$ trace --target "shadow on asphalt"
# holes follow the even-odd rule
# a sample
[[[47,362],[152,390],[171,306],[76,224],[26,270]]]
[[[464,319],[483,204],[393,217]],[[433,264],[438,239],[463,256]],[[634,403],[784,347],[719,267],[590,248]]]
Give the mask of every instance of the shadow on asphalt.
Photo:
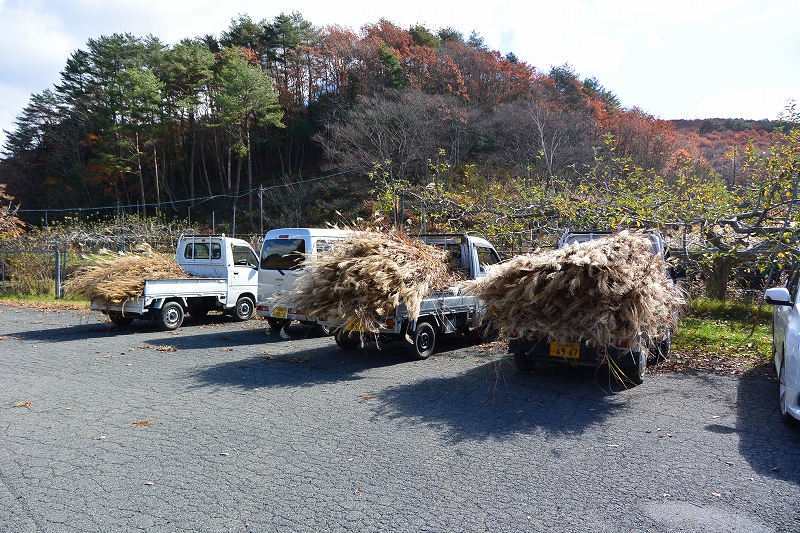
[[[705,427],[710,431],[729,431],[738,435],[740,452],[753,469],[778,479],[800,484],[800,428],[788,426],[781,421],[778,397],[778,380],[762,377],[742,377],[739,382],[735,407],[736,415],[736,427],[722,429],[713,427]]]
[[[130,335],[160,333],[155,321],[145,320],[134,320],[130,325],[118,326],[108,320],[104,322],[57,327],[49,327],[45,326],[40,329],[11,333],[15,337],[26,340],[57,342],[71,341],[78,337],[88,339]],[[160,332],[170,337],[161,339],[155,339],[149,342],[162,341],[166,344],[174,343],[176,339],[184,338],[189,339],[197,338],[201,343],[214,336],[227,335],[238,336],[239,332],[246,335],[241,339],[249,338],[249,342],[242,342],[242,344],[254,343],[253,335],[263,335],[266,328],[266,322],[259,323],[255,321],[244,323],[238,322],[229,317],[221,315],[210,315],[202,319],[197,319],[187,316],[182,326],[173,332]],[[244,324],[263,324],[262,329],[257,326],[244,329],[231,330],[229,326],[240,326]],[[205,345],[190,342],[197,345],[191,347],[201,347]],[[275,340],[282,340],[279,336],[275,335]],[[203,333],[194,333],[199,330]]]
[[[20,339],[50,342],[59,342],[74,341],[76,336],[85,339],[106,338],[110,336],[129,335],[136,332],[152,332],[155,325],[146,321],[136,321],[129,326],[120,327],[110,322],[83,324],[53,328],[48,326],[41,329],[12,333],[11,335]]]
[[[380,406],[376,411],[377,415],[413,424],[423,424],[442,432],[453,442],[509,438],[522,434],[537,435],[537,430],[549,434],[580,434],[589,427],[603,423],[627,402],[623,397],[599,386],[598,379],[602,379],[595,369],[575,368],[562,365],[537,365],[536,373],[519,373],[507,357],[497,361],[476,363],[474,368],[455,376],[429,379],[395,387],[380,394]]]
[[[540,364],[534,374],[519,373],[507,357],[497,361],[486,361],[472,351],[468,357],[474,359],[474,367],[457,375],[413,380],[414,365],[426,365],[433,361],[414,361],[408,357],[401,342],[379,348],[374,345],[351,351],[337,350],[330,347],[296,351],[281,355],[265,355],[218,364],[192,374],[198,386],[231,386],[247,388],[321,386],[362,379],[361,373],[366,370],[397,365],[408,365],[409,383],[399,382],[375,393],[375,415],[414,425],[425,424],[443,433],[454,442],[513,437],[520,433],[535,434],[537,428],[549,434],[580,434],[589,427],[603,423],[627,402],[625,395],[612,393],[603,383],[604,377],[599,370]],[[464,346],[462,341],[444,342],[435,357],[451,357],[450,352]]]
[[[268,349],[264,355],[217,364],[196,372],[191,376],[198,381],[198,387],[209,386],[233,386],[246,388],[279,387],[291,388],[296,387],[307,387],[361,379],[360,373],[366,370],[409,362],[407,358],[400,357],[391,349],[378,350],[374,348],[358,349],[350,351],[339,350],[331,346],[296,351],[280,355],[270,355]],[[284,340],[275,335],[276,340]]]

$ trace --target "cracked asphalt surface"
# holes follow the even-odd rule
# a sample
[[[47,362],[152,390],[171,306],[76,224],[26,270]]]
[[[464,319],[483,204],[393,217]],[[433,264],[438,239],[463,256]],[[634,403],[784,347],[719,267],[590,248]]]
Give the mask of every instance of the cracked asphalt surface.
[[[778,421],[776,380],[758,377],[655,373],[633,389],[611,391],[607,376],[592,370],[541,364],[531,375],[516,372],[501,343],[476,347],[459,341],[441,342],[437,354],[427,361],[411,361],[397,347],[342,352],[332,340],[296,325],[289,328],[288,339],[269,331],[261,320],[238,324],[214,315],[199,323],[189,319],[178,331],[165,334],[146,321],[118,329],[98,315],[79,311],[50,311],[0,306],[0,532],[283,532],[350,531],[755,532],[800,531],[800,431]]]

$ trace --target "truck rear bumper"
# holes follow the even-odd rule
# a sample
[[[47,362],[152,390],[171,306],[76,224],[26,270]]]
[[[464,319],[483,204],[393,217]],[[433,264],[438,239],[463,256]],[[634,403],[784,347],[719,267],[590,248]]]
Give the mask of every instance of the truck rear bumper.
[[[544,362],[560,364],[568,364],[576,366],[598,366],[606,362],[610,358],[616,363],[623,366],[638,366],[640,357],[647,356],[640,351],[613,346],[608,346],[604,348],[592,347],[582,343],[578,344],[561,345],[542,339],[522,337],[524,338],[510,338],[507,352],[523,357],[529,361],[536,362]]]

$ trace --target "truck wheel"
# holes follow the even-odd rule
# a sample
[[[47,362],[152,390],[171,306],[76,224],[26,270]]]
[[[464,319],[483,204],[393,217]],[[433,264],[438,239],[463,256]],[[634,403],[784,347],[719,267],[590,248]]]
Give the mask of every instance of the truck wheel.
[[[342,327],[337,330],[335,334],[335,342],[341,349],[348,350],[355,350],[361,345],[361,341],[359,332],[347,331]]]
[[[434,352],[436,337],[436,333],[434,327],[428,322],[419,322],[416,329],[413,334],[411,346],[409,348],[410,354],[415,358],[421,360],[427,359]]]
[[[529,359],[524,351],[519,350],[514,353],[514,359],[515,365],[518,371],[523,372],[530,372],[534,370],[537,362]]]
[[[179,328],[182,324],[184,317],[184,311],[182,306],[176,302],[168,302],[163,305],[156,319],[157,324],[160,329],[166,331],[171,331]]]
[[[266,319],[268,324],[271,329],[277,332],[281,330],[291,322],[287,319],[281,319],[270,317]]]
[[[109,317],[114,325],[125,327],[129,325],[133,322],[133,318],[125,316],[120,313],[109,313]]]
[[[192,308],[188,310],[190,316],[196,319],[202,319],[206,317],[210,310],[209,308],[205,307],[195,307],[197,308]]]
[[[242,296],[237,300],[233,316],[235,320],[240,321],[244,321],[249,320],[252,316],[255,308],[253,302],[251,298],[246,296]]]
[[[652,348],[647,363],[650,364],[656,364],[665,361],[669,354],[671,347],[671,335],[669,332],[659,343]]]
[[[321,334],[325,336],[329,336],[333,334],[333,328],[330,326],[325,325],[321,324],[316,324],[316,328]]]
[[[622,378],[636,385],[641,385],[644,379],[644,375],[646,371],[647,359],[647,353],[643,352],[638,354],[639,360],[639,365],[623,365],[621,369],[623,374]]]

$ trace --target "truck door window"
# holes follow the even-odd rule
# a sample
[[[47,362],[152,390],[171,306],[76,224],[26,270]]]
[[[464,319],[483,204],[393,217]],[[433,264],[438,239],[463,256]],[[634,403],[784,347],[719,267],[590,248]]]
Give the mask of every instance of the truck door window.
[[[330,240],[320,239],[316,241],[315,249],[317,253],[323,253],[330,252],[333,246],[337,241],[337,239]]]
[[[265,240],[261,253],[260,262],[260,268],[266,270],[295,270],[301,267],[305,256],[305,239],[269,239]]]
[[[231,247],[233,260],[233,264],[236,265],[250,266],[254,268],[258,267],[257,259],[254,253],[248,247],[237,245],[232,245]]]
[[[500,262],[499,256],[497,254],[492,248],[482,247],[476,247],[478,257],[478,261],[480,266],[492,265]]]

